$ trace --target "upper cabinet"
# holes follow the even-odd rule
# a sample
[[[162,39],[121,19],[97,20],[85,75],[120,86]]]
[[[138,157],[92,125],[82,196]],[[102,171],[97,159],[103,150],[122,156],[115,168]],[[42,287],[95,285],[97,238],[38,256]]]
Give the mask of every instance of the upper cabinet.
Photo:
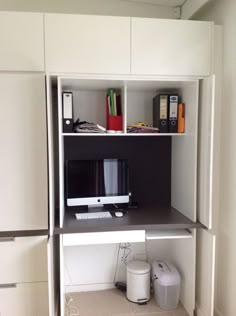
[[[124,17],[97,16],[81,15],[57,14],[45,14],[45,41],[46,63],[46,70],[49,72],[87,73],[118,74],[125,74],[130,73],[130,18]]]
[[[157,19],[135,18],[131,18],[131,72],[134,74],[169,75],[184,76],[188,75],[195,76],[209,76],[211,72],[212,37],[213,29],[213,24],[209,22],[187,21]]]
[[[0,12],[0,41],[1,45],[0,54],[0,71],[44,71],[44,45],[43,22],[43,14],[39,13],[8,12]]]

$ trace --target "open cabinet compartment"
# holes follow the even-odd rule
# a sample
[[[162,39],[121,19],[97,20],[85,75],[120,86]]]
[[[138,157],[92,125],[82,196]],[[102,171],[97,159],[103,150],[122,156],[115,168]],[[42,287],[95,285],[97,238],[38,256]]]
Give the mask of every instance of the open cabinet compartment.
[[[198,80],[183,80],[179,81],[163,80],[151,80],[130,80],[126,82],[127,88],[127,126],[132,125],[138,122],[142,122],[146,124],[151,127],[153,127],[153,99],[156,95],[161,94],[176,94],[180,97],[178,103],[185,103],[186,107],[185,116],[185,133],[190,134],[195,133],[195,130],[197,118],[196,114],[198,109]],[[183,133],[166,133],[166,135],[174,135],[183,136]],[[164,136],[161,132],[158,136]],[[138,135],[134,133],[130,133],[130,134]]]
[[[78,118],[81,122],[84,121],[100,125],[106,129],[108,128],[107,123],[108,118],[107,99],[107,94],[109,89],[113,89],[113,91],[119,94],[121,99],[122,115],[123,117],[124,113],[124,94],[125,86],[123,80],[110,80],[106,79],[102,80],[94,79],[89,79],[71,78],[61,77],[57,80],[60,87],[60,93],[59,98],[62,99],[62,92],[70,91],[73,95],[73,119],[75,123]],[[122,121],[122,125],[120,133],[124,132],[124,119],[125,118],[121,117]],[[73,133],[71,134],[79,136],[91,134],[89,133]],[[112,122],[118,116],[113,116],[110,118]],[[63,107],[63,103],[61,99],[59,103],[61,108]],[[72,135],[69,133],[64,133],[64,135]],[[61,134],[63,132],[61,129]],[[94,135],[98,133],[94,133]]]
[[[122,253],[117,251],[120,244],[110,244],[107,240],[107,244],[93,245],[82,245],[64,246],[61,270],[64,280],[61,284],[61,298],[65,300],[65,293],[109,289],[114,287],[114,274],[117,281],[126,281],[126,270],[125,266],[122,262]],[[178,270],[181,276],[181,292],[180,301],[189,316],[193,316],[193,312],[195,307],[195,248],[196,238],[195,229],[191,232],[187,232],[181,238],[176,230],[176,238],[174,232],[171,233],[167,231],[162,233],[161,241],[157,235],[157,239],[148,240],[142,243],[131,243],[131,247],[132,251],[128,260],[138,260],[135,253],[142,252],[144,257],[140,260],[147,260],[150,264],[154,261],[168,261],[174,264]],[[118,261],[118,265],[116,267],[116,261]],[[124,302],[126,300],[124,294]]]

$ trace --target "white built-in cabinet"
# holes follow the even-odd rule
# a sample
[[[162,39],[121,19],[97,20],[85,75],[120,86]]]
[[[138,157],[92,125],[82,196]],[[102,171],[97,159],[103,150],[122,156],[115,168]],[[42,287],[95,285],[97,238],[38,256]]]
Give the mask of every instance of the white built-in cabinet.
[[[1,192],[0,231],[4,232],[48,229],[48,204],[50,209],[50,235],[53,235],[55,202],[54,171],[54,137],[59,136],[59,173],[63,175],[63,141],[71,135],[63,135],[61,122],[53,129],[53,115],[62,115],[61,91],[68,89],[73,91],[75,103],[80,104],[75,109],[75,113],[104,125],[106,120],[105,107],[101,107],[107,88],[114,87],[121,91],[124,117],[122,137],[136,137],[126,134],[126,126],[141,119],[151,124],[152,116],[151,98],[164,88],[175,89],[181,94],[188,107],[186,113],[186,132],[182,135],[158,135],[145,137],[172,137],[171,205],[193,221],[199,220],[207,228],[188,231],[134,232],[121,236],[118,231],[113,242],[148,242],[149,260],[157,260],[157,252],[163,259],[172,261],[180,270],[183,280],[180,299],[188,313],[192,316],[196,304],[198,315],[213,316],[215,247],[215,236],[209,229],[213,228],[214,210],[214,167],[214,137],[217,126],[215,122],[215,78],[212,74],[212,60],[214,32],[213,24],[205,22],[148,19],[138,18],[55,14],[0,12],[0,72],[1,122],[0,127],[1,155],[0,180]],[[59,241],[51,236],[48,242],[46,237],[12,237],[0,238],[1,261],[0,266],[0,316],[17,314],[24,316],[56,316],[58,270],[54,268],[58,264],[57,247],[60,243],[61,316],[64,316],[64,297],[65,287],[64,272],[66,255],[71,246],[91,244],[93,240],[102,244],[105,237],[98,233],[81,242],[81,234],[60,235]],[[64,212],[64,184],[61,176],[60,183],[60,224],[62,227]],[[41,73],[45,68],[47,73],[48,127],[46,123],[46,110],[45,75]],[[92,105],[97,108],[97,116],[93,117]],[[50,93],[56,85],[58,90],[58,95]],[[60,107],[55,110],[56,98]],[[48,171],[50,194],[48,198]],[[49,133],[48,142],[46,136],[47,128]],[[59,127],[59,135],[55,131]]]
[[[214,28],[212,23],[208,22],[190,21],[182,21],[159,19],[135,18],[131,18],[131,72],[134,74],[154,74],[176,76],[191,75],[195,76],[210,75],[211,71],[212,45]]]
[[[0,231],[13,231],[43,229],[48,229],[48,201],[47,168],[47,151],[46,118],[45,81],[43,74],[11,74],[1,73],[0,78],[1,114],[0,135],[1,148],[0,181],[1,191],[0,202],[1,206],[0,219]]]
[[[0,71],[44,71],[44,36],[43,13],[8,12],[0,12],[0,41],[1,45],[0,54]]]
[[[121,74],[130,72],[130,18],[122,17],[100,16],[78,15],[54,14],[45,14],[45,48],[46,72],[91,73],[115,73]]]

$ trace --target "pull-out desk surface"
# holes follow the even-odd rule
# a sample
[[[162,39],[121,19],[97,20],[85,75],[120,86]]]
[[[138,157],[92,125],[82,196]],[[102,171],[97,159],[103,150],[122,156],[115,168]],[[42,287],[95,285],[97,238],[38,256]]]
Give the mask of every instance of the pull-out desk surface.
[[[201,223],[193,222],[184,216],[178,211],[171,207],[162,207],[160,208],[150,207],[135,209],[128,210],[127,214],[120,218],[115,217],[102,219],[93,219],[78,221],[75,217],[75,212],[65,212],[64,225],[62,228],[56,227],[54,231],[55,234],[63,234],[65,240],[69,240],[64,245],[81,244],[86,244],[90,243],[89,239],[92,235],[91,243],[135,242],[140,242],[146,239],[165,238],[177,238],[186,237],[185,230],[188,229],[202,227]],[[159,231],[158,235],[157,237],[155,231]],[[176,231],[177,233],[171,233],[171,231]],[[90,233],[101,233],[95,235]],[[166,235],[163,231],[169,232]],[[97,240],[98,235],[101,240]],[[149,234],[146,232],[152,232]],[[74,234],[78,237],[72,235]]]

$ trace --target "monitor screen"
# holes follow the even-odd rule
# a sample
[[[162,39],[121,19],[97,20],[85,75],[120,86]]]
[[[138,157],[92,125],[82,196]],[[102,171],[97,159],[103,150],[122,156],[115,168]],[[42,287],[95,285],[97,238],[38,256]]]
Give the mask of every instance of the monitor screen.
[[[66,161],[65,178],[66,176],[66,196],[67,206],[94,205],[98,205],[122,203],[129,203],[128,176],[128,167],[127,160],[123,159],[104,159],[102,160],[70,160]]]

